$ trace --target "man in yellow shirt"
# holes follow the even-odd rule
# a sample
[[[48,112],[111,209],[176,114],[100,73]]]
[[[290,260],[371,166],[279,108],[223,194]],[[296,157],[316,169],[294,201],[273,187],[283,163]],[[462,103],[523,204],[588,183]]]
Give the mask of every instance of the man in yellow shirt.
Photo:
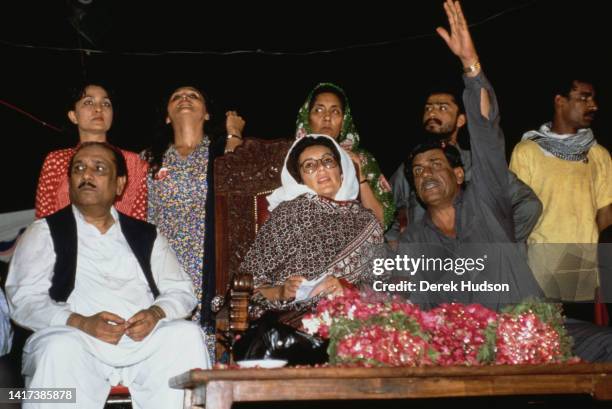
[[[554,91],[554,114],[552,122],[542,125],[540,129],[527,132],[514,149],[509,168],[537,194],[543,205],[542,215],[529,237],[529,263],[541,287],[549,297],[566,301],[588,301],[593,300],[598,281],[596,258],[596,248],[599,232],[612,223],[612,164],[608,150],[596,142],[590,127],[598,108],[592,83],[582,80],[571,80]]]

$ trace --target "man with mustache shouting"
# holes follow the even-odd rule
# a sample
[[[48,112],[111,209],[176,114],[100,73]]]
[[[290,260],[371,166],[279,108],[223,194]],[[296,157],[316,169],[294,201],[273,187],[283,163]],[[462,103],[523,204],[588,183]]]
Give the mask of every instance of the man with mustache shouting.
[[[168,386],[168,379],[195,367],[210,368],[210,362],[198,325],[181,319],[190,315],[197,302],[190,279],[182,269],[165,238],[158,233],[155,226],[119,213],[113,206],[116,196],[121,195],[126,183],[126,163],[120,151],[106,142],[84,142],[77,147],[68,168],[70,205],[47,217],[34,222],[23,235],[11,261],[6,286],[12,320],[34,332],[25,344],[22,372],[28,388],[76,388],[76,403],[57,404],[53,407],[102,408],[112,385],[121,383],[130,388],[134,408],[183,408],[183,393]],[[39,403],[25,403],[23,408],[37,408],[46,406]]]
[[[500,125],[500,113],[494,90],[484,74],[463,13],[458,2],[447,0],[444,5],[451,30],[439,27],[437,31],[449,48],[459,59],[463,67],[465,88],[463,95],[471,144],[472,175],[470,183],[465,183],[465,173],[459,151],[447,141],[428,137],[413,149],[406,163],[407,175],[420,200],[427,208],[422,220],[411,223],[400,237],[397,254],[390,251],[389,257],[398,261],[390,279],[410,280],[410,300],[426,309],[445,303],[456,302],[467,304],[478,303],[498,311],[511,304],[516,304],[528,300],[544,302],[543,292],[528,265],[524,245],[518,244],[514,227],[512,203],[508,194],[510,179],[505,157],[505,138]],[[567,332],[575,339],[573,353],[588,361],[612,361],[612,330],[595,326],[590,323],[565,321]],[[409,271],[400,265],[402,259],[423,260],[418,271]]]

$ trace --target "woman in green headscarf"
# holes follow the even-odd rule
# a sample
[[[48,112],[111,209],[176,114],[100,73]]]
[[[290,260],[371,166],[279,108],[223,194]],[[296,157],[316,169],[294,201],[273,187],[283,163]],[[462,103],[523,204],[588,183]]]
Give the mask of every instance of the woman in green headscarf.
[[[359,147],[359,136],[354,125],[350,107],[345,93],[341,88],[331,83],[321,83],[312,90],[298,114],[296,125],[296,138],[300,138],[308,134],[323,134],[333,137],[347,152],[357,167],[360,186],[359,196],[363,206],[372,210],[385,229],[389,227],[393,220],[395,211],[395,207],[389,183],[382,174],[375,158],[367,151]]]

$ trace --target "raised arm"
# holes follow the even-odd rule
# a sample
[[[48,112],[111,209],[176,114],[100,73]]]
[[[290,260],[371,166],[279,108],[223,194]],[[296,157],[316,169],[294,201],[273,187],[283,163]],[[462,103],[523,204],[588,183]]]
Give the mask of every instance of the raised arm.
[[[450,50],[460,59],[467,77],[475,77],[479,74],[481,69],[478,55],[471,37],[468,26],[460,5],[458,1],[447,0],[444,4],[444,8],[446,12],[450,28],[450,34],[444,27],[438,27],[436,30],[446,43]],[[490,101],[489,96],[484,88],[481,91],[480,105],[481,115],[488,119],[490,111]]]
[[[242,144],[243,140],[243,131],[246,124],[245,120],[235,111],[226,111],[226,124],[227,138],[224,152],[226,153],[234,151],[238,146]]]
[[[438,26],[437,31],[446,43],[451,51],[459,58],[463,66],[465,88],[463,97],[467,118],[467,124],[470,136],[472,156],[472,189],[478,190],[478,194],[482,195],[498,205],[511,217],[511,207],[507,189],[509,181],[508,170],[505,154],[505,139],[502,130],[499,125],[499,111],[494,90],[482,71],[474,44],[470,34],[468,25],[458,2],[447,0],[444,6],[448,18],[450,29],[450,33],[445,29]]]

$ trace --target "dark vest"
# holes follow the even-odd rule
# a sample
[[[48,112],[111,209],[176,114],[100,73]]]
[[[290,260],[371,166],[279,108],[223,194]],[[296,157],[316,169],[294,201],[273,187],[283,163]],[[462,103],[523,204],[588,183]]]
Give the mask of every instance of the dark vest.
[[[54,246],[56,257],[49,293],[51,298],[58,302],[66,302],[74,288],[77,262],[77,230],[76,221],[71,204],[46,218]],[[155,299],[160,294],[153,277],[150,260],[157,233],[154,225],[138,220],[118,212],[120,227],[143,272]]]

